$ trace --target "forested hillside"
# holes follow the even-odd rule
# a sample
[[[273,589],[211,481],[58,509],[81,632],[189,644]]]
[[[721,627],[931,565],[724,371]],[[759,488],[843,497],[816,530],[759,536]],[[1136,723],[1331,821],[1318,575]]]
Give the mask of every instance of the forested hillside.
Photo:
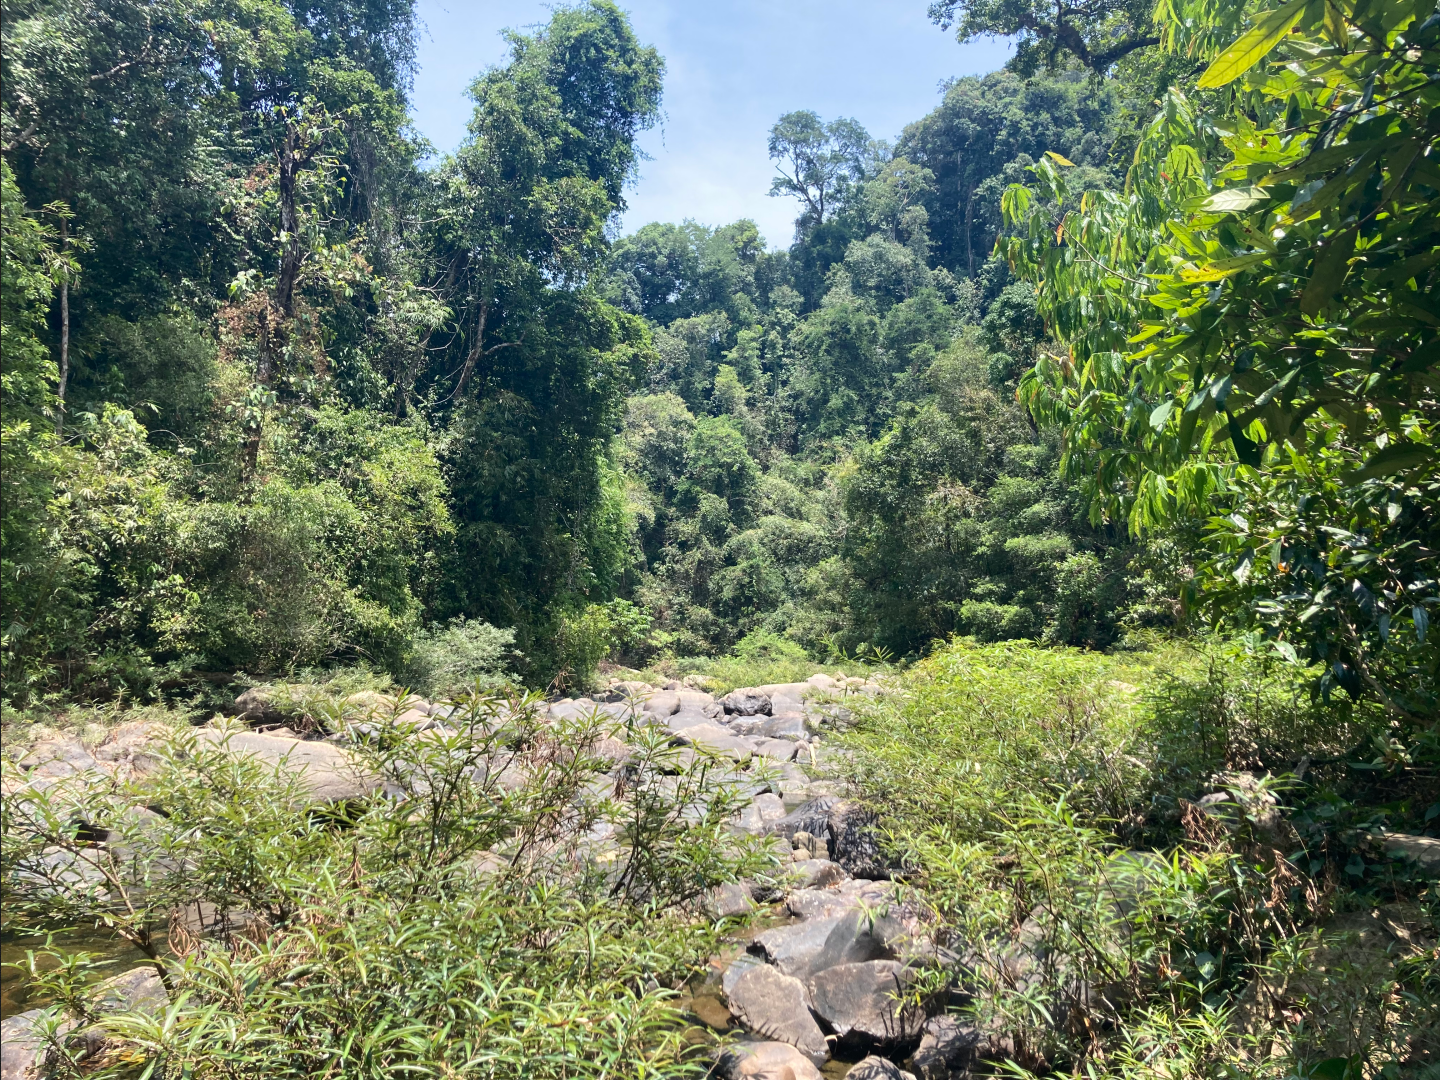
[[[513,631],[525,680],[579,679],[612,648],[635,660],[721,653],[751,633],[772,634],[820,659],[841,652],[913,657],[952,632],[1105,646],[1143,627],[1172,625],[1182,558],[1137,549],[1115,525],[1096,528],[1055,469],[1058,443],[1014,399],[1045,335],[1032,292],[995,253],[1002,191],[1049,151],[1077,162],[1087,182],[1114,189],[1149,86],[1141,79],[1093,85],[1082,72],[960,79],[891,145],[848,120],[789,113],[772,130],[776,196],[795,199],[796,236],[761,238],[752,222],[652,224],[610,243],[607,229],[636,170],[635,135],[657,120],[664,62],[604,3],[560,12],[539,34],[514,37],[510,62],[477,78],[469,137],[457,152],[431,160],[405,114],[416,23],[408,5],[212,8],[140,4],[14,6],[5,36],[6,394],[5,689],[18,702],[52,693],[150,697],[223,671],[267,675],[358,660],[404,679],[423,635],[462,619]]]
[[[963,1080],[973,1076],[1438,1080],[1440,1065],[1440,458],[1440,14],[1433,0],[935,1],[933,32],[1014,45],[1004,69],[946,82],[929,113],[886,133],[794,104],[768,130],[773,197],[794,209],[793,234],[763,237],[752,220],[619,225],[663,103],[666,63],[612,0],[579,0],[507,39],[505,62],[475,73],[464,142],[440,153],[411,124],[419,24],[414,0],[4,0],[0,59],[1,695],[5,1077],[439,1077]]]

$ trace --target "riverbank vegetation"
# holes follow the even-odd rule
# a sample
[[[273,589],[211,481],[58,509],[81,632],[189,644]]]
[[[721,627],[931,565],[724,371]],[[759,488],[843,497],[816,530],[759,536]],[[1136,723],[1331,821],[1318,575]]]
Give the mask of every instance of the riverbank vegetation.
[[[1440,1049],[1440,780],[1436,430],[1440,337],[1440,18],[1432,0],[1103,3],[1078,11],[950,0],[930,14],[961,37],[1014,35],[1007,69],[957,80],[892,142],[801,108],[770,131],[775,194],[798,209],[788,247],[746,221],[655,223],[615,236],[642,133],[659,119],[665,64],[609,0],[558,8],[470,86],[475,108],[462,146],[437,156],[407,120],[417,21],[411,4],[61,0],[6,5],[0,68],[3,386],[3,723],[7,1014],[26,1006],[33,1057],[54,1075],[641,1076],[703,1074],[752,1017],[732,994],[734,949],[780,970],[754,931],[813,910],[783,906],[800,883],[876,876],[909,945],[883,944],[925,1032],[859,1041],[807,996],[801,1018],[828,1025],[832,1073],[874,1050],[924,1076],[1430,1078]],[[94,998],[97,972],[72,933],[99,927],[162,985],[162,1002]],[[269,766],[229,750],[248,739],[291,740]]]

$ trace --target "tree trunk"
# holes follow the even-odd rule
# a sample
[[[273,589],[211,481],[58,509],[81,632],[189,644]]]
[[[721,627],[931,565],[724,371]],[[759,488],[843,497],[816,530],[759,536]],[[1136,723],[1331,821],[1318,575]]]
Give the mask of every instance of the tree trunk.
[[[68,269],[63,269],[60,290],[60,337],[59,376],[57,390],[56,436],[63,434],[65,403],[69,370],[69,292]],[[68,220],[62,217],[60,226],[61,252],[62,260],[65,254],[68,240]]]

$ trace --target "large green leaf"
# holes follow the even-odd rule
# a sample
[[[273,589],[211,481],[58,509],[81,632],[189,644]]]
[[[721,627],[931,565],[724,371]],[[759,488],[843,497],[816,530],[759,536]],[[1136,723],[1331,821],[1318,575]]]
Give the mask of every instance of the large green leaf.
[[[1199,88],[1210,89],[1225,86],[1254,66],[1278,44],[1299,19],[1309,0],[1291,0],[1291,2],[1258,18],[1252,27],[1211,63],[1198,82]]]

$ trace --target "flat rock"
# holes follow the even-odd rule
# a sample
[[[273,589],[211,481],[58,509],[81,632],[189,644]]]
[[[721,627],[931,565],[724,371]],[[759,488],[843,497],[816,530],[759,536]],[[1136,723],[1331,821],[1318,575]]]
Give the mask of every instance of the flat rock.
[[[824,1064],[830,1053],[825,1037],[808,1008],[804,984],[799,979],[783,974],[769,966],[756,966],[745,972],[737,979],[728,995],[730,1010],[746,1029],[766,1039],[786,1043],[796,1048],[816,1066]]]
[[[754,740],[756,752],[769,759],[779,762],[789,762],[795,759],[800,744],[784,739],[758,737]]]
[[[673,733],[678,733],[688,728],[700,725],[708,725],[714,727],[720,727],[713,718],[694,710],[683,710],[672,715],[663,718],[663,723],[667,729]],[[727,730],[726,734],[738,734]]]
[[[63,778],[99,768],[97,761],[78,739],[70,737],[61,737],[36,744],[17,764],[33,778]]]
[[[310,796],[317,801],[340,801],[367,797],[380,789],[381,779],[353,760],[340,748],[327,742],[285,739],[252,732],[238,731],[223,732],[214,728],[201,728],[196,733],[197,748],[212,748],[255,757],[265,765],[294,773]]]
[[[836,965],[819,972],[810,978],[808,986],[814,1011],[841,1041],[858,1045],[899,1046],[912,1043],[920,1037],[925,1018],[922,1010],[912,1004],[903,1004],[899,1000],[906,986],[906,968],[894,960],[874,960]]]
[[[755,751],[754,741],[735,736],[718,725],[697,725],[686,729],[676,735],[676,739],[684,744],[727,756],[735,760],[742,760],[753,755]]]
[[[37,1067],[45,1053],[45,1041],[35,1028],[35,1022],[45,1010],[35,1009],[12,1016],[0,1023],[0,1080],[34,1080],[40,1071]],[[61,1030],[73,1030],[73,1022],[65,1021]]]
[[[1382,834],[1382,840],[1387,854],[1412,864],[1417,869],[1433,877],[1440,878],[1440,840],[1428,836],[1388,832]]]
[[[103,981],[96,988],[93,994],[94,1004],[103,1012],[139,1012],[148,1015],[155,1015],[163,1011],[168,1004],[168,996],[158,974],[153,967],[146,966],[135,968]]]
[[[742,1042],[724,1048],[717,1065],[717,1071],[722,1080],[823,1080],[823,1075],[810,1060],[789,1044],[778,1042]]]
[[[759,725],[758,734],[768,738],[785,739],[796,741],[804,739],[808,734],[803,713],[798,711],[775,714]]]

